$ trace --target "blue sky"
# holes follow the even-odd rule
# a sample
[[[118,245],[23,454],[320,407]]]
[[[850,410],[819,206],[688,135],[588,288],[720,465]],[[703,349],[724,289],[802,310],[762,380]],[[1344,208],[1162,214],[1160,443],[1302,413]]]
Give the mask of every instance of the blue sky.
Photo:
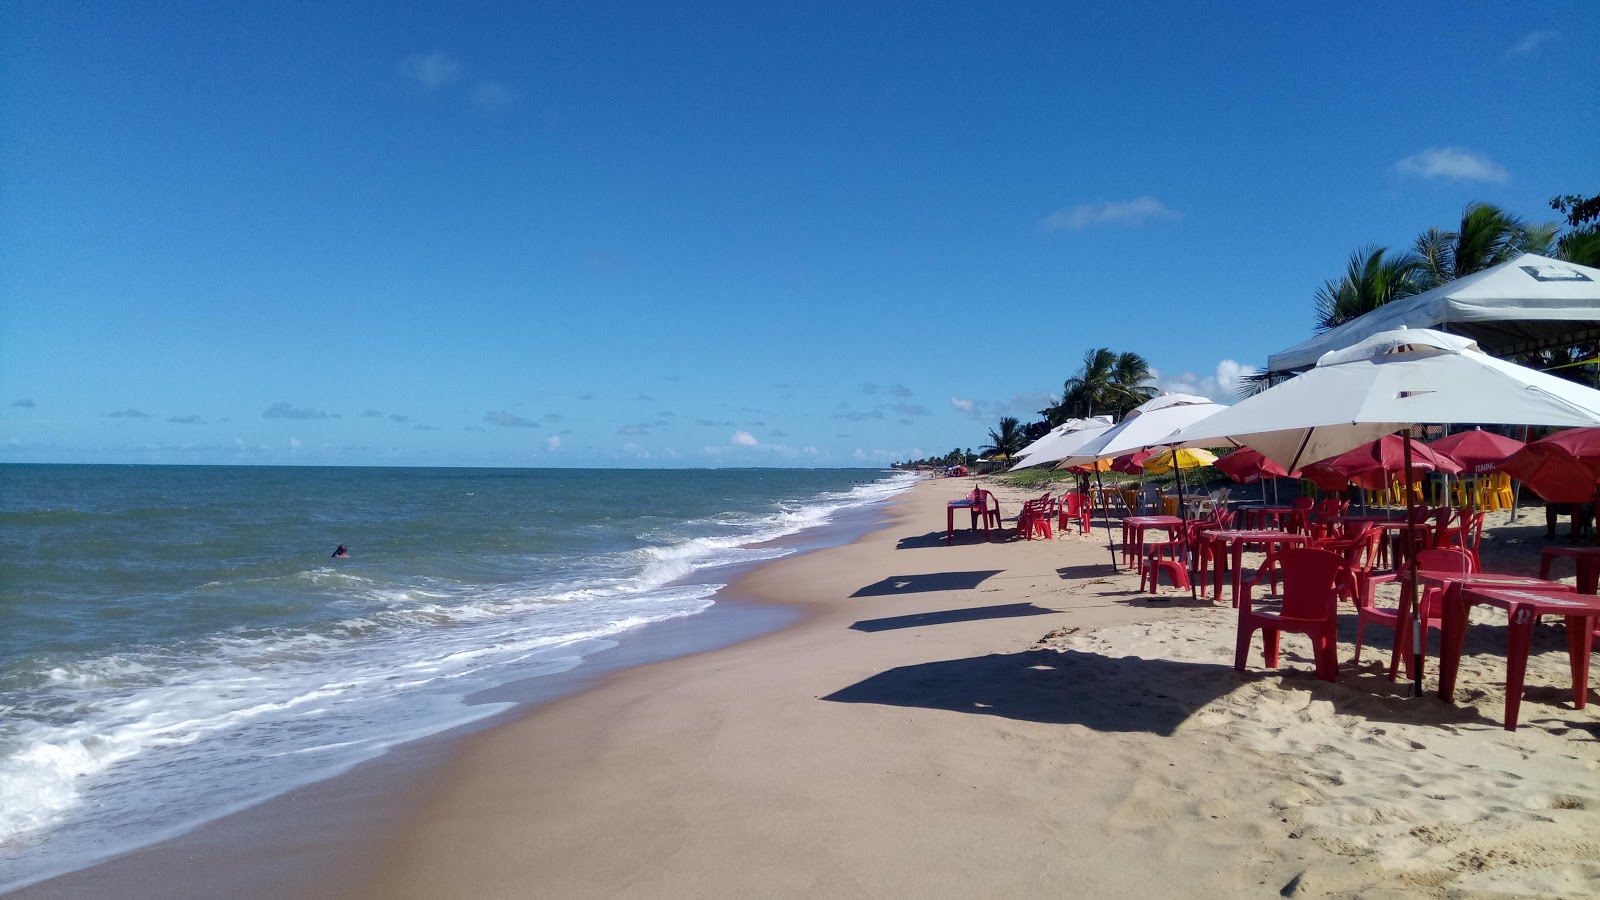
[[[615,3],[466,5],[454,3],[68,3],[15,0],[0,5],[0,461],[573,466],[871,465],[980,445],[1001,414],[1033,417],[1094,346],[1143,353],[1167,386],[1229,397],[1229,376],[1312,334],[1314,290],[1361,244],[1405,245],[1428,226],[1451,227],[1468,201],[1490,201],[1534,221],[1555,221],[1550,196],[1600,191],[1600,3],[1278,7],[1270,4]]]

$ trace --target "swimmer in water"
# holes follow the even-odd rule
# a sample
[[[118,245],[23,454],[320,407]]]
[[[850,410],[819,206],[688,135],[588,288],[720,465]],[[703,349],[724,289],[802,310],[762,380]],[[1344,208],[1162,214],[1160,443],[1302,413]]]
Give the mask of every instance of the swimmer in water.
[[[339,544],[333,553],[331,558],[349,558],[349,553],[347,547],[343,544]]]

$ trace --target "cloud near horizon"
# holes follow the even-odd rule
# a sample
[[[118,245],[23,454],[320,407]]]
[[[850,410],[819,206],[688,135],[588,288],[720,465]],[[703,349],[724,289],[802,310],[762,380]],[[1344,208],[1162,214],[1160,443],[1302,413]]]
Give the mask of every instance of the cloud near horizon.
[[[1484,157],[1459,148],[1432,148],[1402,159],[1395,164],[1395,170],[1402,175],[1427,179],[1440,178],[1462,181],[1505,182],[1509,173],[1504,167]]]
[[[297,408],[285,401],[278,401],[263,412],[262,418],[275,418],[305,420],[317,419],[340,418],[339,414],[311,408]]]
[[[1211,376],[1202,377],[1191,371],[1168,376],[1155,369],[1150,384],[1167,393],[1183,393],[1203,396],[1225,404],[1233,404],[1239,401],[1238,390],[1256,370],[1230,359],[1220,360]]]
[[[34,400],[25,398],[21,399],[15,400],[10,404],[12,407],[25,408],[34,408],[36,405]]]
[[[521,417],[504,410],[487,411],[483,417],[483,421],[504,427],[539,427],[539,422]]]
[[[142,419],[149,418],[149,414],[137,409],[127,409],[117,410],[106,413],[104,417],[113,418],[127,418]]]
[[[1081,231],[1091,227],[1106,225],[1119,225],[1134,226],[1163,221],[1175,221],[1182,218],[1182,214],[1168,207],[1154,196],[1142,196],[1126,201],[1115,201],[1081,204],[1055,211],[1042,220],[1041,225],[1047,231]]]
[[[733,434],[730,442],[736,445],[745,446],[755,446],[758,442],[756,438],[748,432],[744,431],[738,431]]]

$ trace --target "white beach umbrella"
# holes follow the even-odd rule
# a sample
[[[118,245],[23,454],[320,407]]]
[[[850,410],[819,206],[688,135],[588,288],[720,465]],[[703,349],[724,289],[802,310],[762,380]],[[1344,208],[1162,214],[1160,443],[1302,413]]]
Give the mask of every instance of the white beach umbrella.
[[[1600,391],[1483,354],[1471,339],[1425,329],[1403,329],[1376,334],[1348,348],[1325,353],[1312,369],[1172,434],[1163,441],[1181,445],[1230,443],[1254,448],[1291,471],[1304,463],[1331,457],[1412,424],[1435,423],[1577,426],[1600,426]],[[1406,498],[1411,504],[1410,436],[1406,436]],[[1421,623],[1413,629],[1414,652],[1420,656]],[[1415,691],[1420,694],[1421,665],[1417,661]],[[1408,593],[1415,590],[1415,577],[1408,582]]]
[[[1326,353],[1312,369],[1166,436],[1159,444],[1250,446],[1292,471],[1300,465],[1333,456],[1413,424],[1475,423],[1479,424],[1589,426],[1600,424],[1600,391],[1483,354],[1472,339],[1424,329],[1402,329],[1374,335],[1351,347]]]
[[[1044,436],[1017,453],[1017,461],[1010,471],[1056,461],[1073,452],[1079,447],[1112,426],[1111,416],[1100,416],[1089,418],[1073,418],[1057,426]]]
[[[1206,398],[1188,394],[1168,393],[1152,398],[1134,409],[1117,425],[1104,431],[1061,460],[1059,466],[1077,465],[1115,456],[1152,446],[1178,428],[1200,421],[1227,407]],[[1176,475],[1180,518],[1186,518],[1181,472]],[[1191,579],[1191,594],[1193,598],[1195,590]],[[1202,446],[1198,444],[1186,444],[1182,446]]]
[[[1203,420],[1227,408],[1207,398],[1187,394],[1169,393],[1155,397],[1131,411],[1119,424],[1103,432],[1094,440],[1087,442],[1070,455],[1062,458],[1059,465],[1066,466],[1086,463],[1168,443],[1165,439],[1176,430]],[[1201,443],[1181,443],[1180,446],[1205,446]]]

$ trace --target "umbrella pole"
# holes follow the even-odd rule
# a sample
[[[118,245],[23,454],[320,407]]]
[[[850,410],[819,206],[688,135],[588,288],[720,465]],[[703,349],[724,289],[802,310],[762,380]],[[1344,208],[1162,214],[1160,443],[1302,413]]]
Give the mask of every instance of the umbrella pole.
[[[1193,571],[1194,552],[1188,543],[1188,536],[1186,506],[1184,499],[1182,471],[1176,453],[1177,448],[1170,449],[1176,481],[1181,534],[1184,541],[1183,545],[1186,557],[1185,566],[1189,571],[1189,576],[1191,595],[1191,600],[1197,602],[1197,593]]]
[[[1111,556],[1113,571],[1119,571],[1117,565],[1117,555],[1112,536],[1112,532],[1109,521],[1110,515],[1108,504],[1104,519],[1108,543],[1108,550]],[[1095,480],[1103,499],[1105,495],[1100,470],[1096,460],[1095,469]]]
[[[1414,507],[1412,457],[1409,427],[1403,435],[1404,488],[1406,495],[1406,514],[1403,545],[1407,548],[1407,565],[1410,570],[1410,577],[1405,583],[1404,589],[1410,606],[1412,621],[1412,648],[1414,677],[1412,697],[1420,697],[1423,693],[1422,649],[1425,636],[1426,620],[1423,616],[1418,602],[1417,581],[1417,561],[1418,551],[1415,530],[1412,526]]]

